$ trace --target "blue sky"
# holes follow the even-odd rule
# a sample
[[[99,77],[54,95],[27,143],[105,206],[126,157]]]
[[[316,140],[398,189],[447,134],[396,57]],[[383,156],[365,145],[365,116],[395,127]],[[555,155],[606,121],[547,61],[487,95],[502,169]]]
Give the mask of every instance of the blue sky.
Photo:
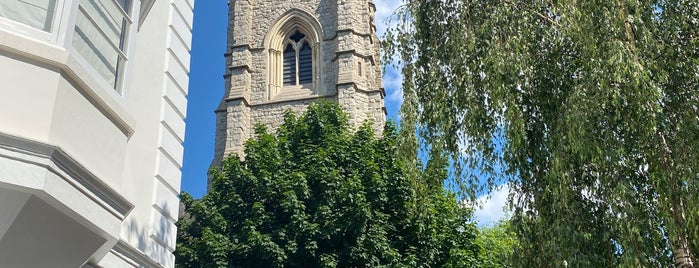
[[[214,111],[221,100],[224,90],[224,83],[223,76],[225,65],[224,53],[226,46],[227,16],[228,9],[227,0],[197,0],[194,9],[193,42],[191,53],[191,66],[186,125],[186,133],[184,145],[184,159],[182,179],[182,190],[187,192],[196,198],[203,196],[206,190],[207,172],[213,156],[215,135],[215,116]],[[386,96],[385,102],[389,119],[397,120],[397,113],[402,101],[402,93],[400,89],[400,84],[402,80],[400,73],[393,69],[386,69],[383,80]],[[482,209],[476,211],[476,215],[482,223],[488,223],[502,217],[501,208],[504,201],[506,194],[494,194],[492,200],[486,203]],[[386,19],[402,2],[397,0],[373,0],[377,7],[377,31],[381,38],[387,26]]]
[[[223,55],[225,51],[226,43],[227,11],[227,0],[195,0],[194,15],[193,36],[190,69],[190,81],[188,93],[188,105],[186,121],[186,129],[184,145],[184,161],[182,169],[182,190],[191,194],[196,198],[200,197],[206,192],[207,171],[213,156],[213,149],[215,125],[214,111],[221,99],[224,87],[223,73],[225,62]]]
[[[215,116],[214,111],[221,100],[224,90],[224,83],[223,76],[225,65],[225,59],[223,55],[226,47],[227,13],[228,9],[227,0],[199,0],[195,2],[194,14],[193,41],[191,56],[191,66],[186,127],[184,159],[182,181],[182,189],[197,198],[202,196],[206,192],[207,172],[213,156],[215,133]],[[384,83],[387,95],[386,104],[389,118],[396,120],[402,98],[399,86],[401,81],[400,73],[392,69],[387,71],[384,77]],[[385,30],[386,26],[385,19],[399,5],[401,1],[389,0],[376,0],[377,10],[377,26],[380,36]]]

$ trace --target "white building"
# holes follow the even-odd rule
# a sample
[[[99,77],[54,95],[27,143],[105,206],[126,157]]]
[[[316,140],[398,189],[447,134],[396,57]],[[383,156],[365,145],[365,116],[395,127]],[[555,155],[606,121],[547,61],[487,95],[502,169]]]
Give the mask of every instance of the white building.
[[[194,0],[0,0],[0,267],[173,267],[177,219],[184,137],[192,23]]]

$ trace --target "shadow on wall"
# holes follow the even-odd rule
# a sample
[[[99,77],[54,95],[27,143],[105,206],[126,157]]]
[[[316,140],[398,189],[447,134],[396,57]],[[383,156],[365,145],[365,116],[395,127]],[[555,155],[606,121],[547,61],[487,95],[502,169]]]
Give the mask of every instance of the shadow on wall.
[[[150,211],[150,225],[146,226],[140,225],[130,217],[125,229],[121,235],[127,239],[129,246],[123,247],[122,250],[129,251],[129,247],[133,247],[130,252],[118,252],[123,255],[130,258],[129,262],[137,264],[137,267],[157,267],[161,265],[165,267],[174,267],[174,256],[172,253],[176,244],[176,230],[175,221],[170,217],[168,212],[177,213],[178,209],[173,210],[171,205],[161,201],[161,204],[153,205]]]
[[[323,14],[318,19],[322,22],[330,20],[334,20],[333,29],[322,29],[321,38],[324,40],[332,37],[333,36],[328,36],[331,31],[336,32],[339,26],[337,19],[337,15],[338,1],[334,0],[321,0],[319,5],[316,11],[317,14]],[[321,25],[325,25],[327,27],[328,24],[321,23]]]

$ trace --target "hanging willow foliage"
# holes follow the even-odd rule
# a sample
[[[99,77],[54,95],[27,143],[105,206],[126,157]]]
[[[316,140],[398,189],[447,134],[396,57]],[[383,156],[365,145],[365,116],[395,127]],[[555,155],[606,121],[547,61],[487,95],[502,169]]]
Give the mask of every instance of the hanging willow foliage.
[[[506,182],[511,188],[510,205],[514,208],[512,224],[522,244],[513,265],[535,267],[561,267],[565,263],[573,267],[606,267],[610,266],[653,267],[668,266],[695,267],[699,239],[699,0],[607,0],[563,1],[541,0],[409,0],[396,14],[397,25],[388,30],[385,42],[385,61],[402,66],[404,101],[401,109],[403,133],[417,133],[426,149],[450,154],[457,174],[451,184],[456,185],[463,195],[472,199]]]

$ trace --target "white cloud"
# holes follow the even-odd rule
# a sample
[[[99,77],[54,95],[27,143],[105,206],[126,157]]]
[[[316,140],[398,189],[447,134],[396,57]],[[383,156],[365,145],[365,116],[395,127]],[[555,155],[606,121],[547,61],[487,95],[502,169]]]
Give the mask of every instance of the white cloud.
[[[477,223],[481,226],[491,226],[496,223],[501,219],[509,217],[505,210],[506,201],[510,191],[509,187],[507,185],[503,185],[492,192],[490,196],[482,196],[477,199],[478,204],[482,204],[482,206],[476,208],[474,215]]]
[[[377,33],[379,37],[383,36],[385,32],[387,27],[388,19],[398,7],[405,3],[403,0],[374,0],[374,5],[375,3],[377,9],[376,12],[375,17],[377,29]]]
[[[397,69],[391,66],[386,68],[383,78],[383,84],[387,94],[386,99],[387,105],[393,105],[400,106],[403,101],[403,93],[402,88],[403,76],[401,72]]]
[[[403,77],[400,69],[395,68],[392,66],[388,66],[385,71],[383,78],[383,84],[387,95],[386,98],[386,105],[390,112],[396,112],[398,108],[403,103],[403,96],[402,87]],[[377,28],[377,34],[379,37],[383,37],[387,28],[394,25],[388,25],[388,18],[391,17],[395,10],[405,2],[402,0],[374,0],[377,9],[375,17]]]

